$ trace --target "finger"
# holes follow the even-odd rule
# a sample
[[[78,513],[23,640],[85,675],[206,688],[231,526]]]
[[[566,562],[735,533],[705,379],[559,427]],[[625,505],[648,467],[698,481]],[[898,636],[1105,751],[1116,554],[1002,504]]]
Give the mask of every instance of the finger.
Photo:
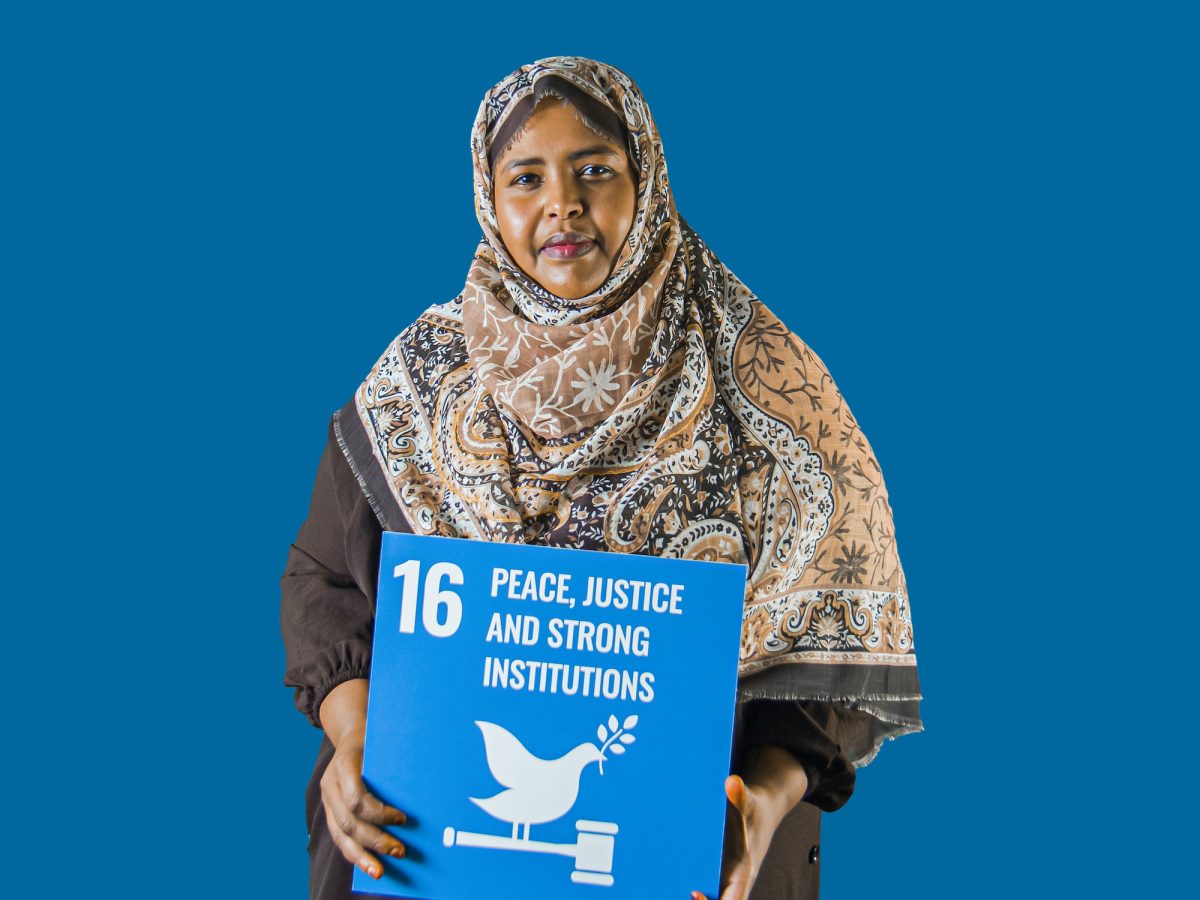
[[[338,830],[355,843],[360,850],[373,850],[394,858],[402,858],[406,852],[404,844],[386,832],[359,818],[342,796],[332,792],[326,799],[327,812],[331,813]]]
[[[352,823],[346,832],[365,847],[396,858],[402,857],[406,851],[402,842],[372,824],[403,824],[407,819],[402,811],[384,804],[367,791],[360,777],[356,776],[341,779],[341,795],[331,798],[344,806],[349,815],[346,819]]]
[[[406,815],[400,810],[384,803],[367,790],[360,777],[346,778],[343,783],[343,794],[351,811],[361,820],[377,824],[402,825],[406,823]]]
[[[343,764],[336,756],[322,779],[322,790],[327,790],[327,781],[332,781],[336,790],[345,800],[346,804],[355,815],[361,819],[378,824],[402,825],[406,823],[406,816],[401,810],[383,803],[367,790],[361,776],[361,768],[350,762]]]
[[[720,900],[747,900],[749,891],[749,885],[748,878],[743,872],[732,879],[727,886],[724,887],[720,895]]]
[[[382,875],[382,866],[377,859],[365,851],[363,847],[343,830],[337,814],[332,812],[328,801],[325,805],[327,827],[334,842],[344,858],[351,864],[356,866],[369,876],[378,880]]]
[[[725,781],[724,787],[729,802],[741,812],[745,811],[748,798],[748,794],[746,786],[742,778],[737,775],[729,775]]]
[[[728,888],[742,877],[745,867],[749,865],[748,852],[748,838],[745,827],[745,820],[731,804],[727,809],[720,882],[718,896],[723,900],[731,896]]]

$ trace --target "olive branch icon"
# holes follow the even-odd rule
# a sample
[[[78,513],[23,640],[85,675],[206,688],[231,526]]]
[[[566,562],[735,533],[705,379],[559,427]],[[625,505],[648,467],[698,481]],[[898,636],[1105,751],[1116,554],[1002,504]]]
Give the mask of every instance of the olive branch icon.
[[[616,755],[625,754],[627,745],[633,744],[636,738],[631,732],[638,722],[637,714],[626,717],[624,721],[620,723],[615,715],[610,715],[606,725],[602,723],[597,729],[597,737],[602,743],[600,749],[601,759],[599,763],[601,776],[603,773],[603,762],[608,758],[604,753],[609,750]]]

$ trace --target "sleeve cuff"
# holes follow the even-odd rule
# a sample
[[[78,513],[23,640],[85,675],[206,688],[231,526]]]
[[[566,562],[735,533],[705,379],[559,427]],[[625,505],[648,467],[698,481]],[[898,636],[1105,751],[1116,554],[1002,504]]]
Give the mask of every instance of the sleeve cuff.
[[[855,785],[856,771],[835,738],[837,731],[837,714],[832,704],[816,701],[784,700],[755,700],[746,702],[746,747],[773,745],[790,752],[804,769],[808,782],[805,801],[827,812],[837,810],[849,800]]]
[[[315,659],[289,670],[285,676],[284,683],[295,688],[295,704],[298,710],[308,718],[315,727],[322,728],[319,714],[321,705],[328,694],[337,686],[352,679],[369,678],[371,665],[371,645],[364,641],[347,641],[335,644],[325,650]]]

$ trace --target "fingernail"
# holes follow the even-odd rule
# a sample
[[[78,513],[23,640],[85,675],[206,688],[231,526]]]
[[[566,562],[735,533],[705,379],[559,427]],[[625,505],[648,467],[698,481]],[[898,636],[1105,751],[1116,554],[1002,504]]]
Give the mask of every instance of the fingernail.
[[[377,880],[381,877],[383,871],[379,867],[369,864],[363,867],[364,872],[369,876]]]
[[[396,845],[389,850],[388,853],[392,858],[400,858],[404,856],[405,852],[405,847],[402,845]]]

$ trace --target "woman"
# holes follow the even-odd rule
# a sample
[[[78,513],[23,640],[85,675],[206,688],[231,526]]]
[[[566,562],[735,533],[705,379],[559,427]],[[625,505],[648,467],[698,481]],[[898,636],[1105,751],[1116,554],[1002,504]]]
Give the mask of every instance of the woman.
[[[887,494],[871,450],[819,359],[723,266],[676,212],[657,131],[638,89],[623,72],[590,60],[561,56],[525,66],[488,91],[472,134],[477,214],[484,234],[460,296],[428,310],[388,348],[350,403],[335,415],[310,509],[283,576],[283,628],[297,704],[326,734],[308,795],[313,897],[348,898],[351,864],[378,878],[381,854],[403,858],[404,844],[377,826],[403,823],[404,814],[367,794],[360,778],[380,530],[746,563],[748,565],[733,773],[724,785],[730,802],[721,897],[816,897],[819,809],[835,810],[850,797],[855,766],[868,763],[884,739],[919,729],[918,691],[904,578],[895,551]]]

